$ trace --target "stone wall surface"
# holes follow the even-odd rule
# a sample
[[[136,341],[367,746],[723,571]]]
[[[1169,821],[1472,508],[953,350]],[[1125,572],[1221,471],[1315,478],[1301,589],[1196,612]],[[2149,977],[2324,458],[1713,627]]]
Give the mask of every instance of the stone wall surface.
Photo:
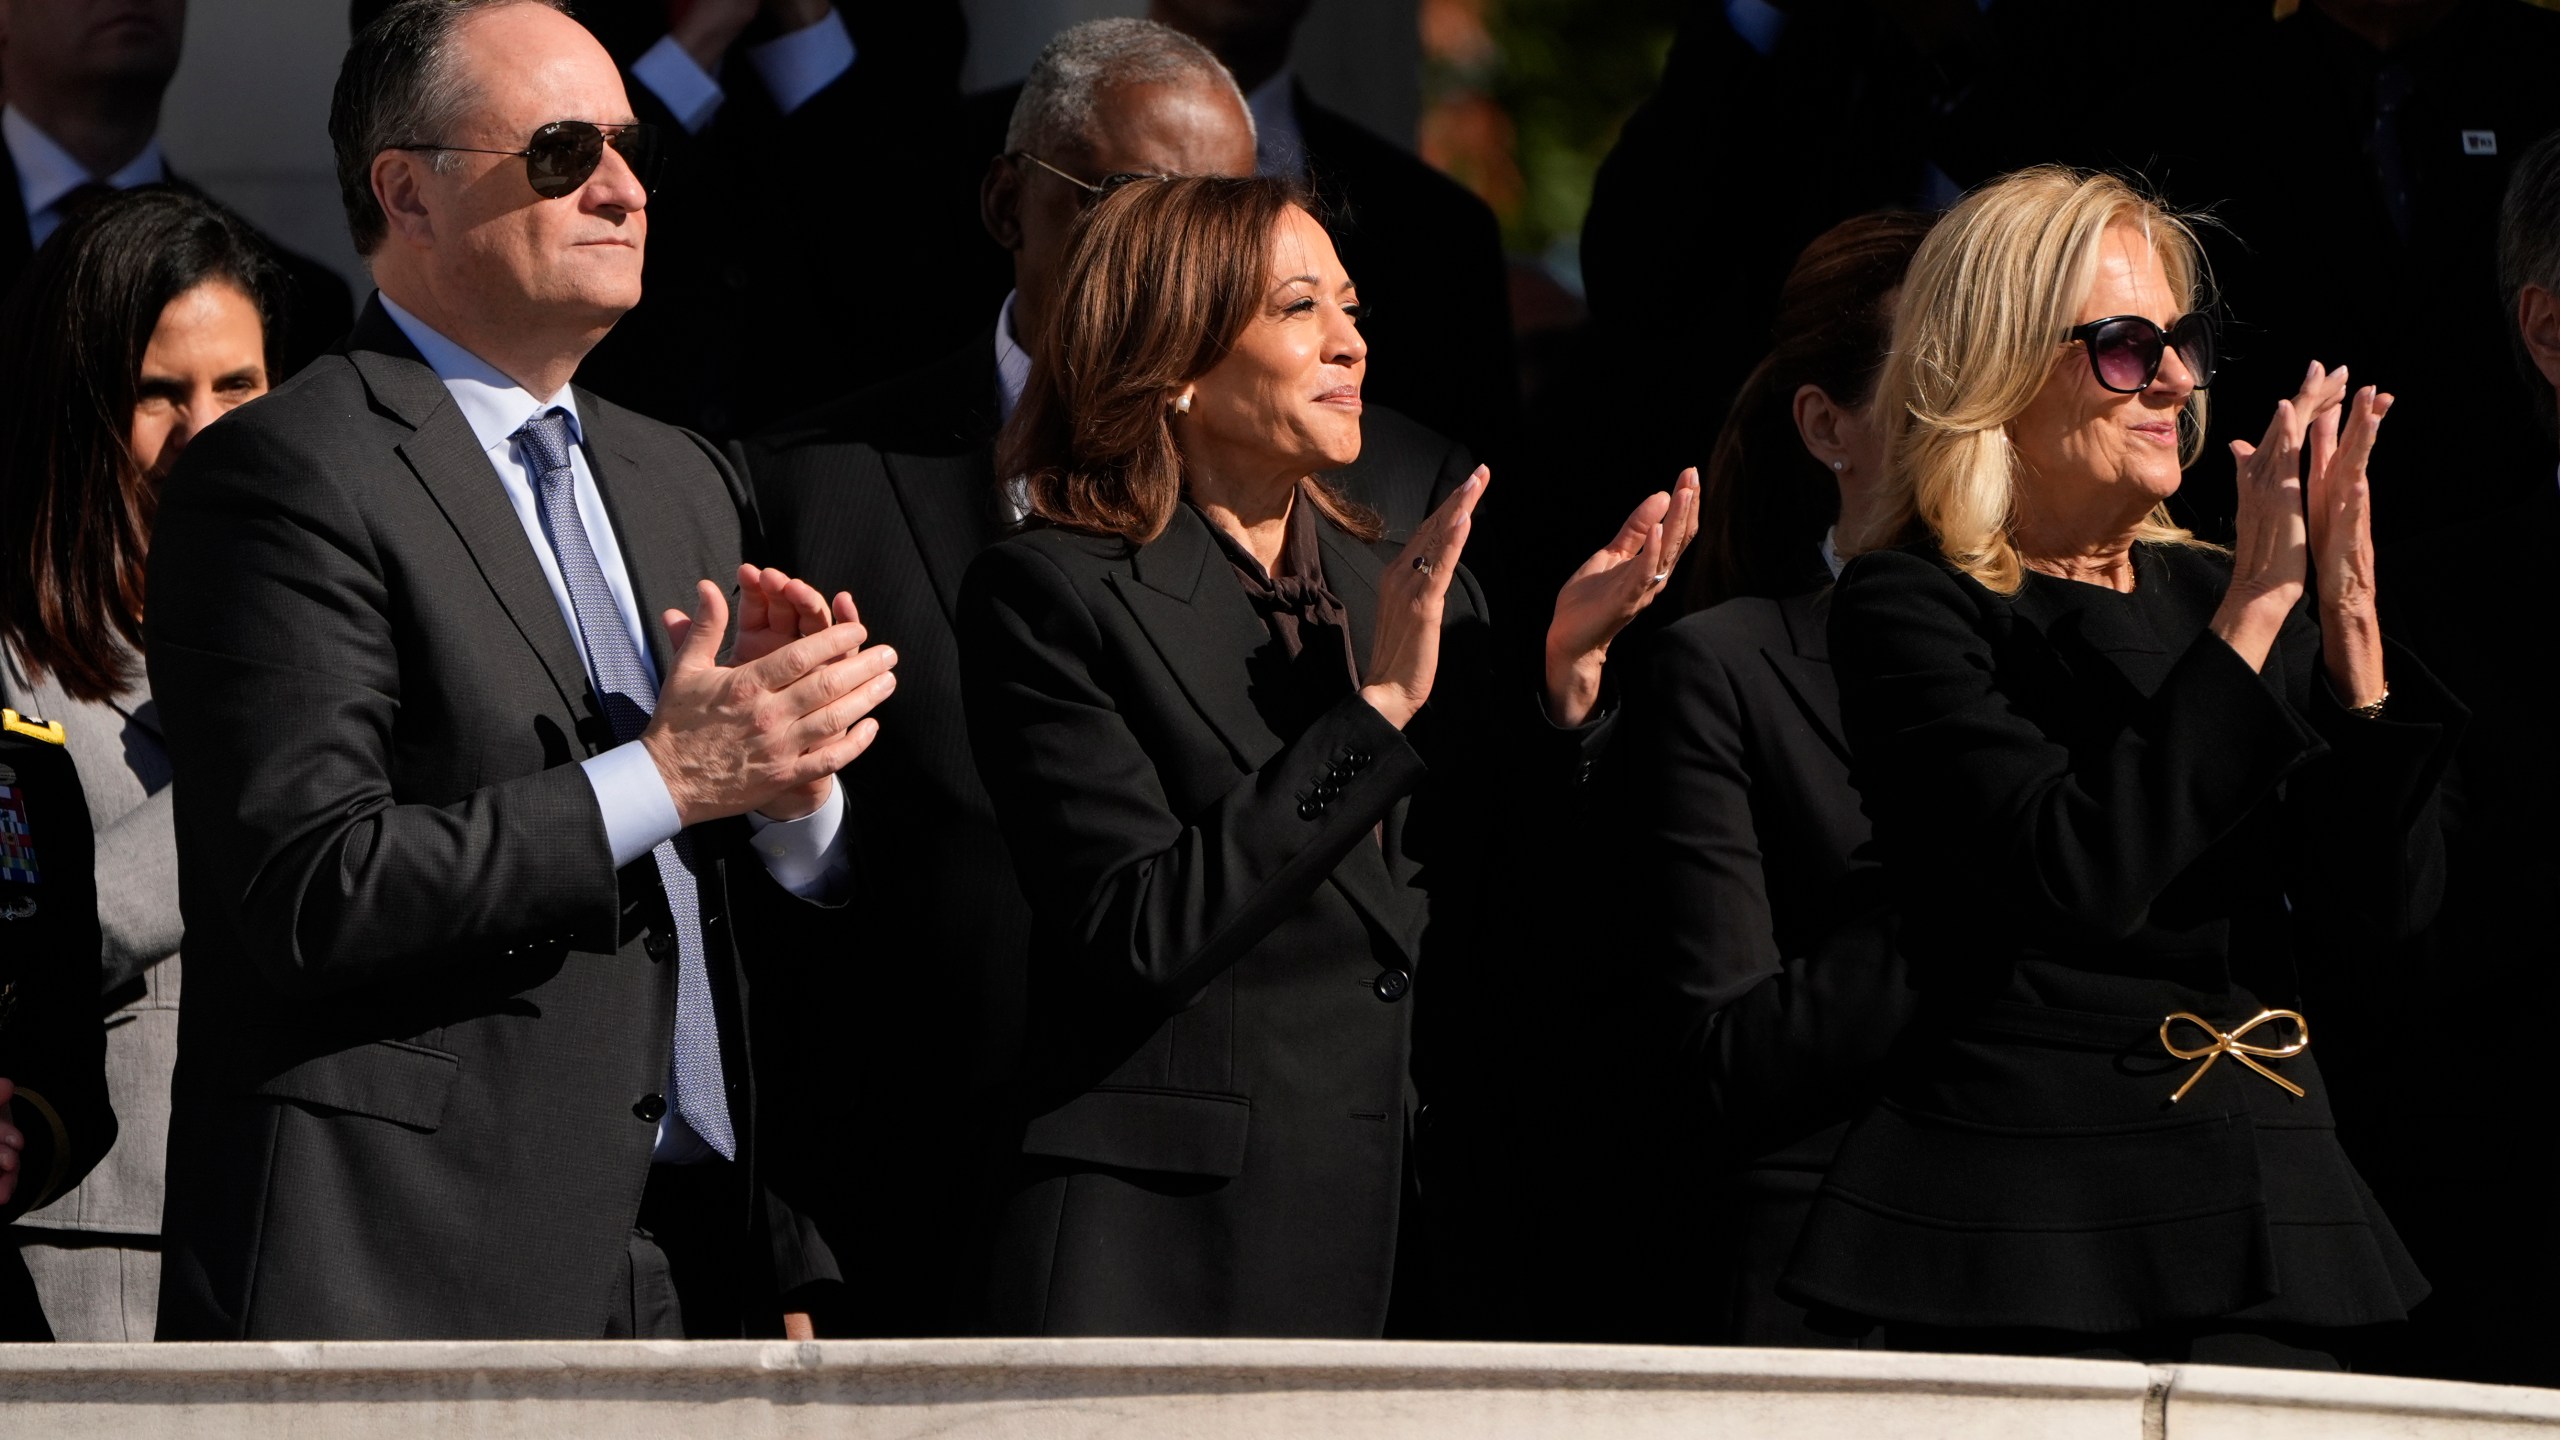
[[[2560,1435],[2560,1392],[2368,1377],[2101,1362],[1815,1351],[1279,1341],[993,1340],[791,1343],[349,1343],[123,1346],[0,1346],[0,1436],[74,1440],[351,1440],[420,1435],[488,1440],[800,1440],[1052,1440],[1217,1436],[1224,1440],[1505,1440],[1552,1437],[1862,1440],[1961,1436],[1973,1440],[2419,1440]]]

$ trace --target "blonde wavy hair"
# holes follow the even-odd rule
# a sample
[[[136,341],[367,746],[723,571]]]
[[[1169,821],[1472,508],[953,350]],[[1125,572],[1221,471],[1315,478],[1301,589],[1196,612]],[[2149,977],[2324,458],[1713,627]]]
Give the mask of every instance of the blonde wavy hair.
[[[2026,569],[2012,541],[2018,464],[2005,429],[2057,375],[2058,363],[2085,363],[2062,342],[2096,281],[2106,232],[2121,223],[2136,227],[2153,247],[2184,312],[2205,304],[2209,278],[2190,222],[2117,176],[2040,165],[2004,176],[1970,193],[1942,218],[1915,255],[1903,284],[1889,355],[1877,386],[1888,460],[1868,522],[1836,542],[1844,555],[1933,539],[1949,561],[1997,594],[2015,594]],[[2192,392],[2180,415],[2181,465],[2193,464],[2204,444],[2206,393]],[[2141,521],[2136,539],[2212,548],[2175,523],[2162,505]]]

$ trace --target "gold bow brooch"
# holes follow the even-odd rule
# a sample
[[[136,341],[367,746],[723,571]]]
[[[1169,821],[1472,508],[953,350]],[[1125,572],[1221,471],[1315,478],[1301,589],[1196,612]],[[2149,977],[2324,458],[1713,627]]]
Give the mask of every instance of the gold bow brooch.
[[[2290,1058],[2305,1051],[2310,1043],[2306,1019],[2298,1012],[2287,1009],[2271,1009],[2263,1011],[2236,1029],[2226,1033],[2192,1012],[2175,1012],[2164,1019],[2159,1032],[2163,1048],[2176,1059],[2202,1061],[2170,1098],[2173,1104],[2182,1099],[2223,1054],[2229,1054],[2245,1066],[2300,1098],[2307,1092],[2259,1062],[2257,1057],[2276,1059]],[[2291,1021],[2297,1037],[2281,1047],[2252,1044],[2243,1038],[2263,1025],[2276,1020]],[[2172,1028],[2182,1021],[2212,1038],[2209,1044],[2183,1048],[2171,1038]]]

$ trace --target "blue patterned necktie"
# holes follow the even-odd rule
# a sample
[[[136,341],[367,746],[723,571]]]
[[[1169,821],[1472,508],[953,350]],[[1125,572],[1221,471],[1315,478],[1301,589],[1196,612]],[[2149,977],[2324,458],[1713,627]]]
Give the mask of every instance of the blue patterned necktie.
[[[617,745],[636,739],[645,728],[657,700],[656,686],[621,617],[578,510],[568,417],[555,408],[532,417],[515,434],[534,476],[541,522],[570,596],[596,688]],[[679,963],[673,1054],[673,1108],[689,1128],[724,1159],[735,1159],[735,1142],[725,1095],[723,1062],[706,964],[693,847],[689,833],[681,832],[652,850],[675,926]]]

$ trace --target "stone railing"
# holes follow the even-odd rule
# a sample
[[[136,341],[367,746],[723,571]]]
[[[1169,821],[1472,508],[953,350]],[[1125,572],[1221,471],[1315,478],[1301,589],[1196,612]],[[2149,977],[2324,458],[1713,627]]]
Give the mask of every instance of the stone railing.
[[[0,1346],[0,1436],[30,1440],[358,1440],[394,1436],[476,1437],[480,1440],[762,1440],[766,1437],[850,1437],[854,1440],[1053,1440],[1057,1437],[1215,1437],[1219,1440],[1343,1440],[1348,1437],[1502,1440],[1552,1437],[1877,1440],[1927,1436],[2030,1440],[2381,1440],[2560,1435],[2560,1391],[2217,1367],[1866,1352],[1292,1341],[992,1340],[883,1342],[299,1343],[132,1346]]]

